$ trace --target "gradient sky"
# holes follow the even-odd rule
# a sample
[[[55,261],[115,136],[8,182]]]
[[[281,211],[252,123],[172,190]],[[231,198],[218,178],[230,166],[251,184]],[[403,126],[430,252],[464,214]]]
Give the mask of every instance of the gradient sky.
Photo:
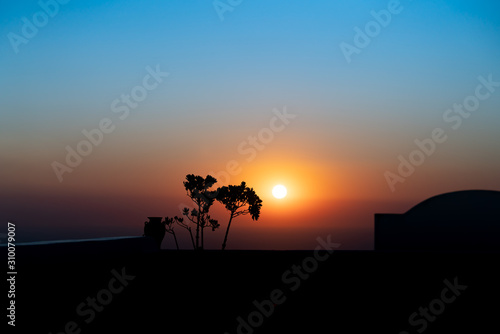
[[[229,185],[246,181],[264,200],[260,221],[255,222],[246,217],[237,219],[231,227],[228,249],[313,249],[316,237],[329,235],[345,249],[372,249],[374,212],[404,212],[427,197],[450,191],[469,189],[500,189],[500,87],[496,87],[456,129],[442,118],[446,111],[475,93],[479,76],[500,82],[500,4],[493,1],[402,1],[390,22],[347,62],[340,48],[342,42],[354,45],[355,30],[374,20],[370,12],[387,9],[389,1],[245,1],[224,13],[221,20],[211,1],[73,1],[59,7],[36,34],[15,48],[11,43],[12,33],[22,36],[24,21],[43,20],[40,4],[33,0],[1,3],[0,82],[0,148],[1,221],[17,221],[19,241],[134,235],[140,235],[147,216],[179,216],[179,206],[189,204],[182,183],[186,174],[211,174]],[[392,192],[383,173],[397,173],[400,155],[407,158],[417,147],[414,141],[430,138],[434,128],[442,128],[448,138],[402,183],[396,183]],[[59,181],[52,166],[54,161],[65,163],[67,145],[75,149],[85,137],[81,131],[98,128],[101,120],[109,117],[114,127],[81,163]],[[142,83],[149,67],[170,73],[122,120],[110,105]],[[297,115],[263,144],[262,150],[252,149],[248,136],[265,136],[276,111]],[[217,203],[213,209],[223,228],[206,236],[209,247],[219,248],[229,215]],[[271,196],[271,188],[280,182],[288,187],[289,196],[279,201]],[[223,175],[229,161],[236,161],[239,168],[228,179]],[[189,246],[186,232],[178,229],[184,248]],[[167,234],[163,248],[174,247]]]

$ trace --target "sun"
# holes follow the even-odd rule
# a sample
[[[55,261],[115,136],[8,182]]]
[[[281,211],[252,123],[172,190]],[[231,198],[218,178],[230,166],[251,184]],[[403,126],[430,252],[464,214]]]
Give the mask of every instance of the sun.
[[[285,186],[281,185],[277,185],[273,188],[272,192],[273,196],[278,199],[284,198],[287,194],[287,190]]]

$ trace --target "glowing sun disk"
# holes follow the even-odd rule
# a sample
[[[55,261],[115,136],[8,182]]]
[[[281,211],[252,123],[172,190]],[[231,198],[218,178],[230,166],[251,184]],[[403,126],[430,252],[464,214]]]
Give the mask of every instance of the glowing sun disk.
[[[272,193],[274,197],[279,199],[284,198],[287,194],[287,190],[285,186],[281,185],[277,185],[273,188]]]

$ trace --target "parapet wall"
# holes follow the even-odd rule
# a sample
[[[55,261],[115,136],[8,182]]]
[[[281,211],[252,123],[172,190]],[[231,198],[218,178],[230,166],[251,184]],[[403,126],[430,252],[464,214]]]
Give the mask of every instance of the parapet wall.
[[[138,254],[158,251],[158,247],[153,238],[149,237],[119,237],[90,239],[64,240],[24,243],[16,244],[16,254],[19,260],[30,261],[44,260],[73,259],[99,257],[111,257],[128,256]],[[8,245],[2,244],[0,248],[6,248]]]

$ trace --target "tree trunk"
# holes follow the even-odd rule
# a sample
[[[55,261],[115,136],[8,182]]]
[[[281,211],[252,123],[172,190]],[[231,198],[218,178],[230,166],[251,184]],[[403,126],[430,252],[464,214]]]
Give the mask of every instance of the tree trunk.
[[[197,224],[196,231],[196,248],[194,249],[198,250],[199,248],[199,243],[200,225],[200,213],[201,215],[200,208],[200,204],[198,204],[198,210],[197,221],[196,226]]]
[[[201,226],[201,248],[203,251],[204,247],[204,230],[205,226]]]
[[[204,248],[204,230],[205,226],[204,221],[205,223],[204,216],[200,213],[200,227],[201,231],[200,236],[201,240],[200,245],[200,249],[203,250]]]
[[[191,242],[192,240],[193,249],[196,249],[194,240],[191,228],[189,226],[188,230],[190,234]]]
[[[177,250],[179,250],[179,248],[176,236],[175,231],[172,230],[172,232],[175,242]]]
[[[226,246],[227,239],[229,230],[233,217],[232,213],[230,217],[230,218],[226,231],[224,239],[222,246],[222,250],[224,250]]]

